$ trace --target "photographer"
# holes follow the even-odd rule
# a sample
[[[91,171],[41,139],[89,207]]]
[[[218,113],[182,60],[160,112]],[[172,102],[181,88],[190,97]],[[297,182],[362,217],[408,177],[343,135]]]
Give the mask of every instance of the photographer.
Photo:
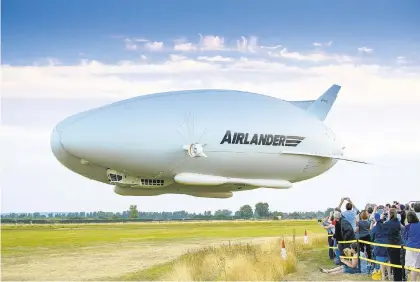
[[[342,216],[350,223],[353,230],[354,232],[356,229],[356,220],[358,212],[358,210],[353,203],[350,198],[346,197],[342,198],[340,203],[337,208],[339,210],[341,210],[341,207],[344,202],[344,201],[348,201],[346,205],[346,210],[342,212]]]

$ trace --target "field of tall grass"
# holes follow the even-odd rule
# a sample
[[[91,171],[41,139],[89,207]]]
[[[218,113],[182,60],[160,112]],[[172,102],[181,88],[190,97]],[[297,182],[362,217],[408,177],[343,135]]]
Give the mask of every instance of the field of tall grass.
[[[207,247],[198,251],[186,253],[177,260],[173,262],[167,271],[159,280],[196,281],[234,281],[245,280],[252,281],[259,280],[270,281],[282,279],[286,275],[296,271],[299,259],[308,251],[318,248],[325,247],[326,237],[317,235],[310,238],[308,244],[304,244],[302,238],[299,238],[294,241],[291,239],[285,239],[285,244],[287,252],[286,260],[281,255],[281,249],[282,239],[274,240],[260,245],[242,244],[241,243],[216,247]]]

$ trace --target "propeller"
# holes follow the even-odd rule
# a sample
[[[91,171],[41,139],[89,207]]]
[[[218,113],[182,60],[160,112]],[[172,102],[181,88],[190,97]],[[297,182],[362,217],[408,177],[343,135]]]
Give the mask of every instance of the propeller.
[[[186,113],[184,116],[184,123],[177,128],[177,132],[183,140],[184,144],[182,147],[183,150],[186,151],[187,155],[193,158],[198,157],[206,157],[208,156],[204,153],[204,149],[207,144],[202,144],[201,142],[202,138],[206,135],[207,131],[207,127],[197,133],[196,132],[196,119],[193,113]]]
[[[201,144],[201,141],[207,132],[208,129],[200,130],[198,135],[196,132],[196,120],[193,113],[186,113],[184,116],[184,122],[176,128],[176,131],[181,138],[184,145],[180,149],[186,153],[185,157],[178,160],[168,169],[160,172],[154,178],[160,178],[171,171],[172,171],[180,166],[184,163],[196,157],[208,157],[204,152],[204,147],[208,144]]]

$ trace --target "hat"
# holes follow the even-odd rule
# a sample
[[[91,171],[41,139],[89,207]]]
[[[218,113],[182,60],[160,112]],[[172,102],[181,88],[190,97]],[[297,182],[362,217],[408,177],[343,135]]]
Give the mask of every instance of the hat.
[[[375,215],[375,220],[377,223],[380,219],[380,215],[381,214],[377,213]]]

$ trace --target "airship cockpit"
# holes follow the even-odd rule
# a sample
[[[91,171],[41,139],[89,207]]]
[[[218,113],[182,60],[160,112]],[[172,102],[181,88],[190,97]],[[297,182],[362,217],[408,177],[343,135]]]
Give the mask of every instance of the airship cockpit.
[[[109,169],[108,168],[107,173],[108,179],[111,185],[112,184],[127,185],[133,187],[148,187],[165,186],[166,182],[162,179],[152,179],[136,177],[124,174],[115,170]]]

